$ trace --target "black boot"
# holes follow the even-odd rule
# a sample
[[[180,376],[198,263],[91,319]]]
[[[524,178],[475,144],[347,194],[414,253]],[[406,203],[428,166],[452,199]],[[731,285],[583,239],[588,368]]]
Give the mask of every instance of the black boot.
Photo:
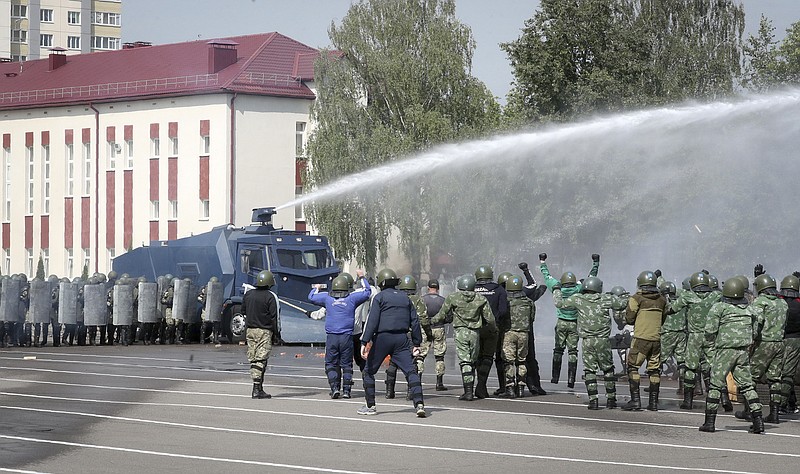
[[[687,383],[684,383],[683,397],[683,401],[680,406],[681,409],[689,410],[693,410],[694,387],[689,386]]]
[[[577,368],[577,362],[568,362],[568,382],[567,384],[568,388],[574,388],[575,384]]]
[[[517,398],[522,398],[525,396],[524,389],[525,391],[525,386],[521,384],[515,385],[514,392],[514,393]]]
[[[614,409],[618,408],[615,398],[609,398],[607,399],[606,408],[609,409]]]
[[[386,384],[385,399],[395,399],[395,388],[396,378],[390,378],[388,374],[385,382]]]
[[[448,391],[447,387],[444,386],[443,381],[443,375],[437,375],[437,381],[435,389],[437,391]]]
[[[764,422],[761,411],[755,412],[751,412],[752,420],[752,425],[748,432],[755,434],[760,434],[765,431]]]
[[[743,410],[739,411],[734,412],[735,419],[736,418],[741,420],[752,421],[749,404],[745,399],[743,407]]]
[[[720,402],[725,412],[733,412],[733,405],[730,399],[729,394],[727,388],[723,388],[720,392]]]
[[[775,424],[779,424],[779,416],[780,404],[776,402],[770,402],[770,412],[768,416],[764,420],[765,422]]]
[[[552,374],[551,383],[556,384],[559,382],[561,369],[562,365],[562,358],[554,356],[552,364]]]
[[[342,398],[345,399],[350,399],[351,397],[351,389],[352,385],[346,384],[344,384],[342,390]]]
[[[705,420],[703,425],[699,427],[699,431],[704,432],[708,432],[712,433],[715,432],[715,420],[717,415],[716,411],[705,411]]]
[[[599,404],[599,399],[596,398],[594,399],[589,400],[588,407],[589,410],[598,410],[600,409]]]
[[[629,383],[631,399],[622,409],[628,411],[640,411],[641,409],[640,386],[639,382],[631,379]]]
[[[513,385],[506,385],[502,392],[498,395],[496,395],[500,398],[504,398],[509,399],[516,398],[516,394],[514,392]]]
[[[658,401],[660,385],[659,383],[651,383],[649,389],[650,387],[649,394],[649,403],[646,410],[653,411],[658,411]]]
[[[267,399],[272,398],[270,394],[264,392],[262,382],[256,382],[253,384],[252,399]]]
[[[459,400],[466,401],[473,401],[474,399],[473,386],[474,388],[474,382],[470,383],[465,383],[463,384],[464,388],[464,392],[465,393],[460,396],[459,395]]]

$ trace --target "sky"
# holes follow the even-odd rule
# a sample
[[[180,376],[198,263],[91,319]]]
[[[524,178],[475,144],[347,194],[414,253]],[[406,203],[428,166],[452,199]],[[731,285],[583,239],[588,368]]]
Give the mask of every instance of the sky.
[[[326,47],[330,45],[328,30],[332,22],[339,24],[350,6],[351,0],[123,0],[123,42],[144,41],[160,44],[276,31],[313,47]],[[473,74],[485,83],[502,104],[513,80],[510,63],[498,44],[511,41],[518,37],[526,19],[530,18],[539,5],[538,0],[456,0],[456,15],[471,28],[477,45],[473,60]],[[756,32],[761,13],[773,21],[779,40],[792,22],[800,20],[800,0],[744,0],[747,27],[745,35]]]

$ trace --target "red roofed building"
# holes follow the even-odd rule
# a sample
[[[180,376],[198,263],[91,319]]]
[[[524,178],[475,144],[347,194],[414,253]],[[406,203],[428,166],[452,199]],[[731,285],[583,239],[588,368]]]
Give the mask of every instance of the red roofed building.
[[[2,209],[2,272],[34,274],[39,255],[45,257],[46,272],[70,277],[79,275],[86,264],[90,272],[110,270],[110,259],[129,249],[157,240],[171,239],[206,231],[219,224],[247,225],[251,208],[284,204],[301,192],[302,151],[308,131],[310,109],[314,99],[313,63],[319,51],[276,32],[205,41],[198,41],[68,56],[55,49],[48,59],[18,63],[0,63],[0,135],[2,139]],[[278,213],[274,222],[287,228],[306,229],[302,215],[291,210]]]

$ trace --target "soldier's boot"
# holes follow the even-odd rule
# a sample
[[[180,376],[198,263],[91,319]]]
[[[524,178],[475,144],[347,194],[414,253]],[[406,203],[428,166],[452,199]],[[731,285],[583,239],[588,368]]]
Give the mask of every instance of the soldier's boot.
[[[556,384],[559,382],[562,365],[562,358],[559,354],[558,356],[554,354],[552,364],[552,370],[551,383]]]
[[[704,424],[699,427],[699,431],[712,433],[715,432],[715,420],[717,415],[716,411],[711,411],[707,410],[705,413],[705,419]]]
[[[492,362],[490,358],[487,363],[487,360],[482,360],[477,372],[477,381],[475,387],[474,393],[474,397],[478,399],[484,399],[490,397],[486,386],[491,369],[491,364]]]
[[[49,325],[45,324],[42,329],[42,335],[41,346],[39,347],[44,347],[46,346],[49,335]],[[57,347],[57,344],[53,345]]]
[[[615,398],[609,398],[607,399],[606,408],[609,409],[614,409],[618,408],[618,406]]]
[[[693,408],[694,387],[691,386],[687,383],[685,383],[683,393],[683,401],[680,406],[681,409],[692,410]]]
[[[212,342],[215,344],[219,344],[220,324],[221,323],[217,321],[212,323],[212,332],[213,330]]]
[[[447,387],[444,386],[443,381],[443,375],[437,375],[437,381],[435,389],[437,391],[448,391]]]
[[[177,340],[177,327],[172,325],[169,329],[169,344],[175,345]]]
[[[734,408],[729,396],[727,388],[723,388],[720,392],[720,401],[721,405],[726,413],[732,412]]]
[[[514,392],[516,397],[518,398],[522,398],[526,395],[524,393],[525,387],[523,384],[519,384],[514,387]]]
[[[600,400],[596,398],[594,399],[589,400],[588,406],[588,410],[600,410],[599,401]]]
[[[764,422],[761,411],[751,411],[752,421],[752,425],[749,430],[750,433],[756,434],[760,434],[765,431]]]
[[[779,415],[780,405],[778,402],[774,402],[770,401],[770,412],[768,416],[764,420],[765,422],[775,424],[779,424]]]
[[[695,378],[694,392],[694,396],[702,396],[704,392],[703,393],[702,384],[702,380],[700,374],[698,373]]]
[[[62,326],[59,324],[54,324],[53,327],[53,346],[55,347],[59,347],[61,342]],[[66,328],[64,328],[64,331],[66,331]]]
[[[106,326],[104,325],[100,325],[99,327],[98,325],[99,333],[99,345],[103,346],[106,345]]]
[[[622,409],[626,411],[641,411],[640,385],[639,381],[634,380],[630,379],[629,383],[631,399]]]
[[[679,396],[683,396],[684,388],[684,382],[682,377],[679,377],[678,381],[680,382],[676,391],[676,395]]]
[[[256,382],[253,384],[252,399],[270,399],[271,395],[263,391],[263,382]]]
[[[493,396],[499,396],[506,393],[507,389],[503,386],[507,383],[505,376],[505,372],[504,367],[507,362],[503,361],[503,362],[499,364],[495,364],[496,366],[496,370],[498,381],[498,388],[493,392]]]
[[[653,411],[658,411],[658,399],[659,395],[660,383],[651,383],[649,389],[650,387],[649,394],[649,403],[646,410]]]
[[[568,380],[567,384],[568,388],[574,388],[575,384],[577,369],[577,361],[575,362],[568,362]]]
[[[745,400],[743,406],[743,410],[734,412],[735,418],[748,421],[752,421],[752,417],[750,411],[749,403]],[[744,400],[743,396],[742,399]]]
[[[473,390],[474,386],[474,382],[463,382],[464,392],[460,397],[459,395],[459,400],[464,401],[474,401],[474,395]],[[462,378],[464,375],[462,373]]]
[[[125,326],[122,330],[122,335],[120,336],[123,344],[124,346],[128,346],[130,341],[129,336],[129,326]]]
[[[386,385],[385,398],[388,399],[395,399],[395,393],[396,373],[390,376],[391,375],[387,372],[385,381]]]
[[[182,345],[185,343],[185,325],[182,321],[177,324],[177,344]]]
[[[516,398],[516,393],[515,395],[513,384],[509,384],[511,385],[506,385],[502,392],[498,395],[496,396],[500,398],[511,399]]]

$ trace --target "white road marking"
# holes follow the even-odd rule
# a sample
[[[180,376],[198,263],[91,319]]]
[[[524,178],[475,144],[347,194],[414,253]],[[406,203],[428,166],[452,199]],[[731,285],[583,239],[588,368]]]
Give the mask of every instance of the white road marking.
[[[647,468],[708,472],[734,473],[738,474],[744,472],[716,469],[658,465],[638,463],[569,458],[510,452],[482,450],[467,448],[459,448],[401,443],[312,436],[251,430],[215,427],[165,421],[141,419],[117,416],[64,411],[4,406],[0,405],[0,409],[7,409],[60,414],[157,425],[222,432],[286,438],[314,441],[332,442],[339,444],[350,444],[435,451],[455,452],[460,453],[550,460]],[[111,448],[128,452],[128,448]],[[129,450],[133,452],[148,453],[142,450]],[[344,472],[330,470],[329,472]],[[69,443],[74,445],[79,443]],[[737,450],[728,450],[734,452]]]
[[[272,463],[264,461],[252,461],[248,460],[220,458],[197,455],[187,455],[175,453],[163,452],[120,447],[97,445],[64,441],[42,439],[7,435],[0,434],[0,438],[21,441],[67,446],[81,448],[87,448],[141,454],[178,458],[196,460],[242,464],[291,469],[334,473],[357,474],[366,474],[359,471],[353,471],[332,469],[298,465],[276,463]]]
[[[46,474],[46,473],[38,471],[33,471],[16,469],[6,468],[0,467],[0,472],[7,472],[25,474]]]

